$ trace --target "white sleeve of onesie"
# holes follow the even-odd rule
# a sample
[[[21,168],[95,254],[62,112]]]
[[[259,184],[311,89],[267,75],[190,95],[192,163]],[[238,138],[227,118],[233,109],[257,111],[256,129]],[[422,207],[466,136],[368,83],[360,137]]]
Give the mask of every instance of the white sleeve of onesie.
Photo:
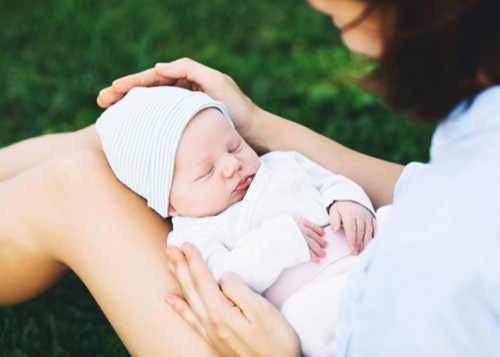
[[[321,195],[323,199],[323,204],[326,210],[334,201],[347,200],[356,202],[366,207],[375,217],[375,211],[369,198],[364,191],[359,185],[343,176],[335,174],[319,165],[309,159],[298,153],[295,153],[295,158],[297,163],[307,175],[311,177],[314,185]]]
[[[225,272],[233,272],[240,276],[252,290],[260,294],[274,282],[285,268],[310,260],[310,253],[303,235],[292,217],[284,215],[266,221],[258,228],[249,232],[238,238],[232,248],[228,247],[221,238],[221,233],[212,227],[204,225],[191,225],[179,231],[174,230],[169,236],[169,245],[179,246],[185,242],[189,242],[197,247],[206,263],[209,270],[217,281]]]

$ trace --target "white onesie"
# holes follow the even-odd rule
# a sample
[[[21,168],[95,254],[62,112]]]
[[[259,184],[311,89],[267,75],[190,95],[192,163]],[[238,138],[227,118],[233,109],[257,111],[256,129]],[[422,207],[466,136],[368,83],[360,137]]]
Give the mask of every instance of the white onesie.
[[[168,238],[168,244],[178,246],[188,241],[197,247],[216,281],[226,272],[234,272],[244,279],[251,289],[264,295],[281,311],[299,334],[304,355],[329,356],[335,353],[334,333],[338,296],[347,275],[353,259],[342,234],[336,234],[329,228],[327,236],[330,244],[327,250],[327,257],[322,259],[321,264],[310,263],[310,253],[303,235],[295,222],[294,217],[303,217],[323,227],[329,223],[327,207],[337,200],[350,200],[361,204],[374,213],[370,200],[359,186],[342,176],[334,174],[296,152],[272,152],[261,157],[261,165],[243,200],[233,205],[218,215],[204,218],[173,217],[173,229]],[[306,323],[314,308],[316,313],[312,324]],[[340,271],[331,264],[341,260],[343,266]],[[330,269],[324,278],[320,276]],[[316,290],[321,293],[311,293]]]

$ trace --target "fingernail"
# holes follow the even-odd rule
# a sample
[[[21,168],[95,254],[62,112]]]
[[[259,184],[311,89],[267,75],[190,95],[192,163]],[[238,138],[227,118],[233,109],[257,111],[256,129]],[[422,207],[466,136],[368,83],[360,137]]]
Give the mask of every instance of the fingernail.
[[[173,274],[175,274],[175,268],[173,264],[169,263],[167,265],[168,270]]]
[[[334,230],[339,230],[340,228],[339,224],[338,226],[337,224],[334,228]]]
[[[167,248],[166,252],[167,256],[167,257],[170,261],[172,259],[172,255],[171,248]]]
[[[156,64],[155,68],[157,69],[164,70],[171,68],[173,66],[169,63],[160,63]]]
[[[175,300],[174,300],[170,297],[166,297],[165,300],[169,305],[174,306],[175,306]]]
[[[181,248],[181,249],[185,254],[186,252],[189,248],[189,244],[187,243],[183,243],[180,248]]]

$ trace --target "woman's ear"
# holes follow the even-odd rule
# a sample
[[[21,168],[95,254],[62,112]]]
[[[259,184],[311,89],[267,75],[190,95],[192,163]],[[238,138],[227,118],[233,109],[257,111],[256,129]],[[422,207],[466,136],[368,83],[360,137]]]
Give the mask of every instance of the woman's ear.
[[[168,211],[168,215],[172,217],[179,216],[178,212],[176,211],[174,207],[169,204]]]

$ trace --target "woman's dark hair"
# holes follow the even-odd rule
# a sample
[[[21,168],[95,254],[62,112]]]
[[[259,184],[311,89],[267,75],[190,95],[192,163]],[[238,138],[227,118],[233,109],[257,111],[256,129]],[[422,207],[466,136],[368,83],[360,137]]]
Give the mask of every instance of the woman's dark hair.
[[[427,121],[442,119],[461,101],[468,100],[471,104],[475,95],[489,86],[500,83],[500,0],[362,0],[367,2],[368,6],[364,14],[352,24],[351,28],[372,13],[382,16],[382,32],[384,47],[377,67],[373,73],[365,79],[364,84],[382,96],[388,106],[394,109],[409,113],[418,120]]]

